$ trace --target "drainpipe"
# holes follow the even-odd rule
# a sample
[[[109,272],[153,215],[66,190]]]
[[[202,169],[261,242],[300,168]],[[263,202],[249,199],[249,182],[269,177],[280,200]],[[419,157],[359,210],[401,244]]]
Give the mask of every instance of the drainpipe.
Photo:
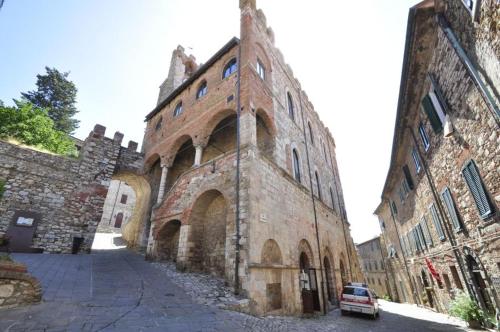
[[[240,182],[240,126],[241,104],[241,58],[241,42],[238,46],[237,73],[237,101],[236,140],[237,151],[236,170],[236,181],[235,185],[236,195],[235,199],[236,201],[236,214],[235,219],[236,233],[235,256],[235,278],[234,282],[235,286],[235,294],[239,294],[240,290],[239,275],[240,251]]]
[[[392,207],[389,207],[390,212],[391,216],[391,221],[392,219],[396,231],[399,243],[400,243],[401,253],[403,257],[403,260],[405,268],[408,277],[410,288],[413,296],[414,304],[418,304],[416,293],[416,290],[414,289],[412,281],[407,262],[406,256],[403,249],[402,238],[400,235],[395,218],[394,213],[393,215]],[[390,204],[390,201],[387,203]]]
[[[121,185],[121,181],[119,181],[119,183],[117,191],[115,198],[115,201],[111,212],[110,219],[108,223],[109,227],[111,224],[111,222],[114,212],[117,202],[118,197],[120,190]]]
[[[299,99],[301,112],[301,116],[303,127],[303,132],[305,141],[306,155],[307,162],[309,175],[311,196],[313,207],[314,218],[316,233],[316,239],[319,258],[319,262],[321,278],[321,296],[323,304],[323,312],[326,316],[327,311],[326,309],[326,305],[324,293],[324,281],[326,280],[323,271],[322,262],[322,258],[320,246],[319,233],[316,207],[313,187],[312,178],[307,139],[306,130],[303,112],[302,97],[302,92],[299,88]],[[318,188],[319,190],[319,183]]]
[[[445,213],[438,195],[436,191],[436,188],[432,180],[432,176],[428,167],[426,161],[422,156],[419,146],[412,128],[405,124],[405,129],[408,129],[410,131],[412,139],[418,154],[418,156],[422,163],[422,165],[434,199],[438,208],[438,210],[442,220],[448,222],[443,222],[446,234],[452,247],[455,258],[459,266],[460,271],[465,282],[467,290],[471,296],[475,297],[474,293],[470,287],[465,271],[455,238],[449,228],[450,220],[449,222],[448,218]]]

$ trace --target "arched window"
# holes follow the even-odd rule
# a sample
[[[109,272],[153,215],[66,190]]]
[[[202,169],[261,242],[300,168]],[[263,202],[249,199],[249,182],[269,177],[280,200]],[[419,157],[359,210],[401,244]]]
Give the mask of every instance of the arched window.
[[[256,68],[257,68],[257,72],[259,76],[262,80],[265,80],[265,68],[261,61],[258,58]]]
[[[292,153],[293,155],[293,162],[294,178],[299,182],[301,182],[301,177],[299,159],[298,154],[296,150],[294,148]]]
[[[315,171],[315,175],[317,187],[318,197],[321,201],[322,200],[321,191],[321,187],[318,173],[319,172]]]
[[[335,210],[335,203],[334,194],[332,189],[330,186],[329,190],[331,198],[332,209]]]
[[[326,150],[324,142],[322,142],[322,146],[324,154],[325,161],[328,163],[328,159]]]
[[[175,117],[181,114],[183,110],[182,101],[180,101],[176,106],[174,110],[174,117]]]
[[[196,99],[198,99],[206,95],[207,93],[207,82],[205,81],[203,81],[199,87],[196,95]]]
[[[155,129],[155,131],[157,131],[161,129],[162,125],[162,117],[160,117],[156,124]]]
[[[226,78],[235,72],[237,72],[236,71],[238,67],[236,57],[229,61],[229,62],[224,68],[223,73],[223,77],[221,78],[225,79]]]
[[[310,122],[308,122],[308,125],[310,137],[311,144],[314,145],[314,139],[313,134],[312,127]]]
[[[287,95],[288,111],[288,112],[291,119],[294,120],[294,106],[292,97],[290,93],[288,91]]]

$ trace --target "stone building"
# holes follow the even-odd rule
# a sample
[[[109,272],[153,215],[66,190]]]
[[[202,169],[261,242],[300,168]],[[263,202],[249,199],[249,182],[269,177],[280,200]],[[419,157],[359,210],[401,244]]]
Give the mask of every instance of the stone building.
[[[249,296],[251,312],[258,314],[268,313],[297,314],[304,312],[325,311],[336,302],[342,284],[362,276],[349,229],[335,154],[335,141],[316,113],[310,101],[274,43],[274,36],[262,11],[256,8],[255,0],[241,0],[241,36],[232,39],[204,64],[200,65],[179,46],[173,53],[168,77],[161,86],[157,107],[146,116],[147,125],[143,147],[145,158],[144,173],[151,179],[153,207],[151,234],[147,252],[149,258],[174,260],[180,269],[200,271],[223,277],[236,291]]]
[[[491,313],[499,307],[500,261],[500,227],[499,223],[500,179],[499,92],[500,82],[500,4],[496,1],[425,0],[409,10],[406,44],[390,166],[382,194],[382,201],[376,210],[389,255],[390,285],[400,301],[417,303],[445,312],[457,288],[470,294],[484,310]]]
[[[136,200],[136,196],[133,188],[128,185],[125,181],[117,180],[111,180],[108,190],[106,198],[104,203],[102,216],[96,232],[111,233],[121,233],[123,228],[125,228],[133,214]]]
[[[383,245],[382,245],[380,236],[356,245],[357,250],[360,260],[361,268],[364,274],[364,281],[368,284],[369,288],[374,290],[377,295],[382,296],[386,295],[391,296],[390,289],[388,285],[388,275],[385,266],[384,260],[388,255]]]

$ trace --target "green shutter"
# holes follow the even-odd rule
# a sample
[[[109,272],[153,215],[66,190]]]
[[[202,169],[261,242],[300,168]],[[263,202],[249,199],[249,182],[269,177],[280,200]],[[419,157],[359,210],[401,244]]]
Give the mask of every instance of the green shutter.
[[[473,161],[470,161],[463,170],[462,173],[473,197],[480,215],[483,219],[489,216],[492,212],[492,208],[490,204],[489,200],[482,183],[479,173],[475,164]]]
[[[427,248],[425,237],[423,232],[422,227],[420,223],[418,223],[415,227],[419,242],[422,249],[422,251]]]
[[[428,246],[432,246],[433,244],[432,237],[428,227],[427,222],[425,216],[423,216],[420,223],[422,227],[425,239]]]
[[[446,238],[442,228],[442,222],[440,217],[434,205],[433,202],[429,208],[433,222],[435,226],[440,240],[444,240]]]
[[[407,165],[404,165],[403,168],[403,172],[408,186],[410,190],[412,190],[414,189],[414,185],[409,168]]]
[[[458,217],[454,202],[452,198],[450,190],[446,187],[442,193],[442,197],[453,225],[455,231],[457,231],[461,229],[462,228]]]
[[[424,110],[429,119],[434,132],[439,133],[442,129],[442,124],[436,111],[431,100],[430,96],[428,94],[423,98],[422,103],[422,107]]]

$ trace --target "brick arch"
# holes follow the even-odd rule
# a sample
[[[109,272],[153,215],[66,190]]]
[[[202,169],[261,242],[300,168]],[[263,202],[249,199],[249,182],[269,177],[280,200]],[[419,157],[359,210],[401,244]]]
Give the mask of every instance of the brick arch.
[[[337,292],[335,272],[335,264],[333,255],[331,251],[328,246],[323,249],[324,256],[323,259],[323,266],[325,271],[326,281],[326,287],[328,298],[331,304],[336,304],[338,299],[337,298]]]
[[[315,265],[314,262],[314,258],[312,248],[309,243],[306,239],[302,239],[299,243],[298,248],[297,262],[299,267],[301,267],[301,258],[302,260],[304,254],[307,256],[308,262],[309,267],[313,267]]]
[[[345,258],[345,256],[343,252],[340,253],[339,264],[339,268],[342,285],[343,286],[347,284],[348,280],[347,268],[346,264],[347,262]]]
[[[153,238],[157,241],[156,250],[156,255],[161,259],[171,260],[175,262],[177,258],[178,249],[181,223],[181,221],[177,219],[171,219],[161,224],[161,225],[155,233]]]
[[[149,172],[158,160],[161,160],[161,158],[159,154],[155,152],[151,154],[150,154],[144,163],[144,171],[145,173]]]
[[[273,116],[269,114],[269,112],[261,108],[258,108],[256,112],[256,117],[259,116],[262,120],[268,129],[271,135],[274,137],[276,136],[276,127],[274,122],[274,118]]]
[[[282,258],[282,254],[279,246],[277,242],[273,239],[268,239],[264,244],[262,248],[261,255],[261,263],[264,264],[273,265],[273,264],[277,265],[281,265],[283,263]]]
[[[193,137],[186,133],[178,136],[173,141],[169,146],[166,151],[163,159],[162,160],[163,163],[168,166],[171,166],[174,161],[174,160],[182,145],[189,141],[190,139],[193,143],[194,142]]]
[[[217,125],[223,120],[228,117],[232,115],[236,115],[236,111],[233,109],[221,109],[215,113],[211,116],[203,127],[200,133],[196,135],[193,141],[196,142],[200,142],[204,141],[206,143],[210,137]]]

